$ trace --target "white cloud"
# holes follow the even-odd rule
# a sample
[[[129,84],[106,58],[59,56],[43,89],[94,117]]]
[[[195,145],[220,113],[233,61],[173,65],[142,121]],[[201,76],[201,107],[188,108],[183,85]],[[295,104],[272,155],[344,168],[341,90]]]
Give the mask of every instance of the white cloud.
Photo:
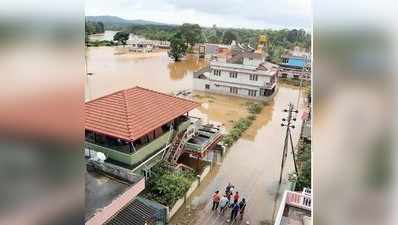
[[[277,1],[265,0],[219,0],[215,1],[209,0],[187,0],[183,1],[171,0],[116,0],[112,1],[98,0],[86,0],[86,15],[112,15],[130,19],[142,19],[168,23],[179,24],[185,22],[198,23],[203,26],[210,26],[214,24],[224,27],[239,27],[262,28],[280,28],[284,27],[291,28],[310,28],[312,21],[311,0],[281,0]]]

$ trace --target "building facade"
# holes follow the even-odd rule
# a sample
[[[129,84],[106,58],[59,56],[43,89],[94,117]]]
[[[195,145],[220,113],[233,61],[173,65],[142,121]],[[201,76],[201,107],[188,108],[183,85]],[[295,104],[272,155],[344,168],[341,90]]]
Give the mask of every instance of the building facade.
[[[202,69],[194,73],[193,85],[193,89],[196,90],[215,93],[242,97],[255,100],[268,101],[273,97],[277,89],[277,77],[278,69],[276,65],[266,62],[261,54],[253,53],[243,53],[224,61],[211,61],[208,67]]]
[[[291,51],[287,53],[282,56],[282,63],[279,64],[280,67],[278,75],[281,78],[299,79],[308,80],[308,82],[311,78],[311,58],[309,53],[301,51],[297,48],[293,51]]]

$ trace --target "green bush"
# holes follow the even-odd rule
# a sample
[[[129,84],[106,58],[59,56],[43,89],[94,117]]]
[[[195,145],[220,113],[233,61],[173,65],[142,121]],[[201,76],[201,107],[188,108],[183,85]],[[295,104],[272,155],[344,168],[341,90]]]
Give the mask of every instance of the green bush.
[[[310,144],[306,144],[301,148],[300,148],[297,154],[296,160],[298,167],[299,172],[297,177],[293,178],[293,176],[290,176],[290,181],[296,182],[295,189],[296,191],[300,191],[304,188],[306,187],[311,188],[311,146]]]
[[[258,114],[262,111],[263,107],[263,104],[259,103],[253,103],[249,102],[251,103],[247,103],[247,109],[250,114]]]
[[[256,115],[250,115],[246,118],[252,121],[254,121],[256,119]]]
[[[228,134],[224,136],[223,140],[223,144],[228,147],[230,147],[232,145],[234,141],[233,137],[229,134]]]
[[[178,199],[183,198],[186,192],[187,192],[195,178],[194,174],[192,173],[176,171],[169,170],[164,164],[159,164],[152,169],[154,175],[148,180],[147,186],[149,191],[145,196],[149,198],[167,206],[171,207],[175,204]]]

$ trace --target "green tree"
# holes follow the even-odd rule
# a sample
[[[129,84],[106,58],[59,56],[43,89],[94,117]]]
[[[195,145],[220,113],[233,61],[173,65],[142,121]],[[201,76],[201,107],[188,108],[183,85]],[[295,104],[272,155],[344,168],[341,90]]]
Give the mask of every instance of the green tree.
[[[183,39],[187,40],[186,41],[191,47],[195,45],[195,44],[203,41],[202,29],[201,28],[198,24],[194,24],[184,23],[180,28],[179,26],[179,31],[181,34]]]
[[[225,30],[223,37],[223,41],[222,39],[223,44],[232,44],[230,43],[234,40],[237,40],[237,36],[233,31],[229,30],[227,30],[226,32]]]
[[[127,41],[129,38],[129,33],[121,31],[122,32],[118,32],[114,35],[113,40],[124,45],[126,45]]]
[[[170,40],[170,49],[168,53],[169,57],[173,58],[175,61],[179,61],[186,53],[188,47],[186,44],[185,39],[183,39],[181,33],[176,33]]]

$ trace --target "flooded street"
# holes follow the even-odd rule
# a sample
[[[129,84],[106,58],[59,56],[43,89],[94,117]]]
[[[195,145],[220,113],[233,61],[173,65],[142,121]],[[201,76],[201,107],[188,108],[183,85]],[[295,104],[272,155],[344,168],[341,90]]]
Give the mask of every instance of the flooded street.
[[[287,115],[281,111],[287,107],[289,102],[296,103],[299,92],[297,88],[286,86],[280,86],[273,102],[267,104],[251,126],[243,135],[227,152],[223,158],[219,158],[206,178],[183,207],[169,223],[176,225],[187,224],[207,225],[226,224],[227,212],[223,218],[210,211],[210,196],[217,189],[223,192],[228,182],[234,183],[235,187],[248,202],[244,221],[248,221],[252,224],[261,224],[272,219],[276,204],[275,199],[278,184],[284,137],[286,127],[280,127],[281,119]],[[87,69],[92,75],[87,77],[86,84],[86,100],[97,98],[110,93],[135,86],[139,86],[167,93],[175,93],[192,87],[192,73],[208,63],[193,56],[188,56],[186,60],[176,63],[169,59],[165,51],[151,53],[147,55],[131,54],[120,54],[126,51],[110,47],[87,48]],[[248,115],[245,104],[248,100],[240,98],[193,92],[193,99],[203,104],[192,113],[206,119],[205,120],[223,123],[227,129],[231,128],[232,121]],[[285,180],[282,184],[286,185],[287,175],[293,171],[293,160],[289,151],[284,175]],[[302,105],[300,103],[298,119],[295,123],[296,127],[302,126],[300,117]],[[297,141],[300,129],[293,129],[293,142]]]

